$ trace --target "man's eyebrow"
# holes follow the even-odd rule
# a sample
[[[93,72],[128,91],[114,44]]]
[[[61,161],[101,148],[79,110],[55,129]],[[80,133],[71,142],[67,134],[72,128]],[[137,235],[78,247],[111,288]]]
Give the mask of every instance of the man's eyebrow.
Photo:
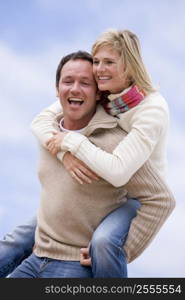
[[[82,80],[93,81],[93,79],[85,76],[81,77]]]
[[[80,80],[89,82],[93,82],[93,79],[86,76],[83,76],[78,79]],[[63,81],[64,80],[72,79],[75,78],[71,75],[65,75],[61,77]]]
[[[66,75],[62,76],[62,78],[72,78],[72,76],[70,75]]]

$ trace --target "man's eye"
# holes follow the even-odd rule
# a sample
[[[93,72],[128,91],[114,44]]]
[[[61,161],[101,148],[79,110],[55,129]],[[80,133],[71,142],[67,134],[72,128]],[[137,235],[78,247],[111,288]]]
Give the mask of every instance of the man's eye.
[[[71,82],[73,81],[64,81],[64,83],[69,84],[73,83]]]
[[[82,82],[83,85],[88,86],[90,84],[87,82]]]
[[[100,62],[97,61],[93,61],[93,64],[96,65]]]
[[[105,63],[109,64],[113,64],[113,61],[108,61]]]

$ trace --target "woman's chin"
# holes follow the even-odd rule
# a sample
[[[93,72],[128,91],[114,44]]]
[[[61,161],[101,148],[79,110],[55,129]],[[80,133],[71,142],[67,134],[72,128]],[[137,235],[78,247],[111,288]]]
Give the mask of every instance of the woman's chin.
[[[109,91],[109,86],[107,85],[100,85],[102,84],[98,85],[98,89],[101,91]]]

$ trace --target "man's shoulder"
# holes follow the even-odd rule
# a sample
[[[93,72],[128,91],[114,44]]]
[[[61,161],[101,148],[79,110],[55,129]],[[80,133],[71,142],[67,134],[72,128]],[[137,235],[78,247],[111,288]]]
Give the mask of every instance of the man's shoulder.
[[[124,130],[117,125],[116,127],[112,128],[97,128],[88,138],[90,141],[98,147],[107,152],[112,153],[113,151],[117,146],[124,138],[127,134]]]

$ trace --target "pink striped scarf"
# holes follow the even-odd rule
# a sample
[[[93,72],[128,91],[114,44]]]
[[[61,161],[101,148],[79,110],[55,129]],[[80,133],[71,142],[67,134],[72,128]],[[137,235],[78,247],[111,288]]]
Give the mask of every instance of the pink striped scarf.
[[[133,85],[125,94],[123,94],[112,100],[110,100],[106,99],[106,100],[102,102],[102,104],[106,112],[111,115],[115,116],[121,113],[123,113],[129,110],[137,105],[144,99],[145,95],[145,93],[138,88],[137,85]]]

